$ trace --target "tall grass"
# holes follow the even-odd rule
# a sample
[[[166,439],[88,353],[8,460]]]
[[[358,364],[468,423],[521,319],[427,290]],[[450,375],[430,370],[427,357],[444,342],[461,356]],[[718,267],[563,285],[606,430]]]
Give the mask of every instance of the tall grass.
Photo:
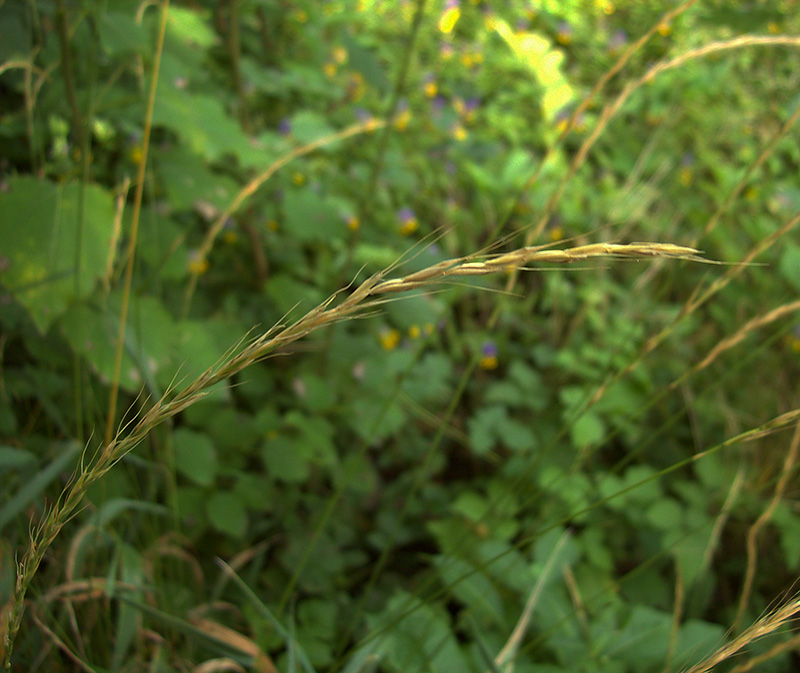
[[[651,66],[643,76],[632,79],[602,111],[593,130],[583,141],[535,225],[528,229],[523,246],[509,252],[492,253],[487,250],[450,259],[411,273],[402,274],[402,261],[340,290],[298,319],[284,321],[252,339],[249,335],[188,384],[168,391],[160,400],[149,400],[146,409],[114,430],[126,309],[120,318],[115,380],[111,382],[105,438],[94,453],[87,452],[61,494],[32,528],[29,541],[17,564],[15,592],[1,619],[6,670],[12,670],[14,643],[22,626],[27,597],[42,564],[67,525],[85,507],[87,492],[159,426],[204,398],[209,389],[320,329],[379,311],[397,295],[425,293],[476,275],[507,274],[506,295],[514,294],[519,272],[545,264],[569,264],[597,259],[708,262],[696,246],[666,242],[581,244],[566,248],[536,245],[558,208],[559,202],[599,137],[632,94],[663,73],[708,56],[731,50],[781,46],[800,47],[800,38],[778,35],[741,37],[705,45]],[[750,528],[747,538],[747,569],[731,640],[687,672],[700,673],[711,670],[755,641],[788,625],[800,610],[800,601],[791,599],[771,610],[749,627],[742,628],[753,591],[753,579],[758,567],[758,539],[780,500],[786,496],[795,467],[800,434],[800,409],[793,409],[739,432],[703,451],[658,473],[659,478],[735,444],[760,438],[789,427],[799,428],[776,477],[772,497]],[[800,223],[800,215],[788,219],[770,235],[755,243],[741,259],[723,261],[731,266],[715,266],[716,276],[706,287],[699,284],[669,325],[647,339],[634,359],[626,366],[616,369],[582,406],[581,413],[598,403],[614,383],[629,375],[680,326]],[[199,251],[208,256],[227,218],[239,210],[258,189],[286,164],[327,144],[381,128],[391,133],[390,118],[356,125],[332,136],[302,147],[274,163],[247,184],[211,226]],[[143,157],[135,184],[132,224],[123,287],[126,304],[130,295],[144,185],[153,106],[157,90],[159,61],[169,7],[162,1],[160,31],[154,56],[147,115],[144,122]],[[798,311],[800,302],[790,302],[746,320],[735,333],[718,341],[699,362],[686,364],[681,375],[664,388],[671,392],[745,341],[747,336]],[[698,2],[693,0],[671,10],[621,55],[571,117],[560,141],[573,130],[580,114],[665,22],[672,21]],[[783,138],[791,131],[800,115],[800,107],[773,136],[732,191],[720,203],[703,231],[708,234]],[[514,664],[542,586],[534,585],[515,628],[500,651],[487,654],[487,669],[496,670]],[[281,613],[313,551],[314,538],[284,592],[277,617],[253,594],[251,598],[285,638],[290,657],[306,665],[290,629],[284,629]],[[440,428],[447,424],[478,362],[475,358],[463,373]],[[783,652],[797,643],[795,637],[750,660],[751,667]],[[36,614],[32,619],[64,652],[70,649]],[[371,587],[385,565],[391,544],[369,574],[367,585]],[[342,491],[335,493],[317,531],[324,529]],[[187,311],[196,287],[196,274],[187,285],[184,303]],[[675,600],[676,625],[684,598],[678,577]],[[490,329],[497,329],[500,308],[495,308],[487,323]],[[99,585],[81,586],[82,591],[100,591]],[[576,588],[573,598],[579,612],[581,600]],[[228,47],[236,52],[240,47],[233,37]],[[70,96],[70,105],[79,117],[79,106]],[[540,531],[519,543],[530,544]],[[552,568],[549,564],[540,577],[542,582]],[[412,613],[414,606],[405,609],[399,619]],[[529,188],[540,174],[536,172],[528,184]],[[751,670],[743,663],[736,670]],[[245,124],[247,110],[240,111]],[[425,3],[419,3],[419,18]],[[559,553],[561,540],[551,560]],[[357,647],[351,653],[356,663]]]

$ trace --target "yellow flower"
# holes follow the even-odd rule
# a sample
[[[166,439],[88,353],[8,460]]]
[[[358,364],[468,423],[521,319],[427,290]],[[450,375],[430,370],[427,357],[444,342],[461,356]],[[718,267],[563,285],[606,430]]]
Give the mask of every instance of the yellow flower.
[[[454,138],[459,141],[463,141],[467,137],[468,133],[466,129],[463,125],[459,124],[455,124],[452,131]]]
[[[204,274],[208,270],[209,266],[208,260],[200,254],[199,250],[193,250],[189,252],[188,268],[191,274],[198,275]]]
[[[445,10],[439,20],[438,25],[439,29],[443,34],[447,34],[451,33],[460,16],[460,9],[458,0],[448,0]]]
[[[398,113],[394,120],[394,125],[397,130],[402,131],[406,129],[411,118],[411,114],[410,109],[406,107]]]
[[[354,102],[359,101],[363,96],[365,92],[366,86],[364,79],[361,73],[354,72],[350,74],[347,85],[347,96],[349,101]]]
[[[402,208],[398,214],[398,218],[400,221],[400,235],[407,236],[413,234],[418,228],[419,223],[413,211],[409,208]]]
[[[563,239],[564,235],[564,230],[559,226],[555,226],[550,232],[549,236],[552,241],[558,241]]]
[[[357,231],[360,227],[360,221],[358,217],[354,215],[351,215],[346,218],[346,223],[349,230],[353,231]]]
[[[380,344],[383,349],[389,351],[397,347],[400,339],[400,333],[395,329],[382,329],[379,335]]]
[[[323,71],[325,75],[329,78],[331,78],[335,76],[337,69],[336,64],[332,62],[326,62],[323,67]]]
[[[137,166],[142,163],[143,155],[143,149],[141,144],[137,143],[130,148],[129,153],[129,158],[132,163]]]
[[[611,0],[595,0],[596,6],[607,15],[613,14],[615,10],[615,6]]]
[[[341,65],[347,62],[348,56],[348,52],[343,46],[339,46],[334,49],[332,54],[334,62]]]
[[[662,36],[665,37],[670,35],[672,31],[671,25],[667,22],[662,22],[657,28],[658,33]]]
[[[409,337],[412,339],[416,339],[420,337],[421,333],[420,327],[416,325],[412,325],[408,330]]]
[[[682,186],[687,187],[691,185],[693,178],[693,173],[691,167],[683,166],[680,170],[678,176],[678,181]]]
[[[499,363],[498,358],[498,348],[493,342],[489,341],[484,343],[481,350],[482,354],[479,363],[480,367],[485,370],[491,370],[496,369]]]
[[[304,174],[296,170],[293,174],[291,179],[294,185],[298,186],[302,186],[306,182],[306,178]]]

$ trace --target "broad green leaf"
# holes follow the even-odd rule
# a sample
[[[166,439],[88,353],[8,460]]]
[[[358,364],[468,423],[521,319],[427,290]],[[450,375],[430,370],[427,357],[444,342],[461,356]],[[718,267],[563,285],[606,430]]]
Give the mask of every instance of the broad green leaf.
[[[201,47],[212,47],[218,40],[217,36],[210,26],[211,11],[199,11],[195,9],[184,8],[177,6],[171,6],[168,13],[167,30],[170,35],[183,42]]]
[[[497,32],[506,42],[521,62],[534,74],[544,89],[544,94],[541,105],[543,114],[547,121],[553,121],[557,113],[572,102],[575,96],[573,89],[561,71],[561,66],[564,59],[563,52],[553,47],[550,39],[534,32],[516,32],[503,20],[495,20],[494,24]]]
[[[483,622],[487,621],[497,624],[503,624],[503,602],[497,589],[485,572],[463,559],[446,555],[437,555],[433,560],[433,564],[441,580],[448,589],[471,613],[475,615]]]
[[[159,89],[153,115],[154,125],[167,127],[176,133],[186,142],[193,153],[209,160],[216,160],[227,154],[234,155],[248,146],[249,142],[236,121],[228,115],[219,99],[200,94],[195,94],[168,83]]]
[[[682,529],[683,519],[683,509],[679,503],[672,498],[663,498],[654,502],[647,510],[646,517],[652,526],[658,529],[676,531]]]
[[[386,656],[391,666],[390,670],[411,671],[432,671],[438,673],[463,673],[471,669],[462,653],[455,635],[447,612],[436,603],[425,603],[416,597],[404,592],[398,592],[389,602],[384,613],[370,619],[372,630],[383,630],[385,640]],[[391,628],[384,627],[391,623]]]
[[[211,495],[206,505],[206,509],[209,520],[214,528],[235,538],[242,538],[246,532],[248,519],[247,512],[243,499],[235,492],[218,492]]]
[[[569,431],[572,442],[576,448],[581,449],[597,445],[604,439],[606,432],[605,424],[599,416],[590,411],[587,411],[570,425]]]
[[[496,445],[496,427],[508,417],[504,407],[496,406],[491,406],[480,409],[468,420],[467,425],[469,433],[470,444],[472,451],[479,455],[489,452]]]
[[[0,193],[0,248],[8,263],[2,277],[4,285],[28,311],[42,333],[76,301],[87,296],[97,282],[106,272],[113,232],[114,213],[112,195],[100,186],[92,184],[84,186],[74,182],[61,185],[30,177],[13,177],[7,180],[8,188]]]
[[[178,472],[195,483],[205,486],[211,486],[215,481],[218,470],[218,461],[217,452],[211,440],[207,435],[184,428],[179,428],[174,432],[173,440],[175,455],[175,464]]]
[[[170,207],[174,210],[192,210],[199,202],[208,202],[221,210],[230,204],[239,190],[238,185],[231,179],[219,173],[212,172],[202,157],[192,152],[184,145],[178,145],[155,154],[158,176],[161,180],[168,197]]]
[[[0,509],[0,531],[4,528],[8,523],[18,515],[32,502],[37,499],[47,486],[70,466],[74,460],[81,447],[77,442],[66,442],[58,445],[55,459],[37,473],[18,490]]]
[[[146,55],[151,48],[148,32],[142,24],[136,22],[132,14],[110,11],[98,12],[98,33],[105,52],[113,56],[124,54],[135,54]]]
[[[310,187],[289,190],[285,196],[285,221],[286,231],[301,242],[326,242],[344,237],[345,233],[344,223],[324,197],[317,193]]]
[[[683,623],[678,632],[677,642],[673,654],[673,661],[676,669],[684,670],[701,661],[724,642],[727,630],[721,625],[690,618]]]
[[[800,246],[787,241],[784,245],[783,253],[780,258],[779,269],[782,276],[795,291],[800,292]]]
[[[170,363],[175,335],[175,328],[171,317],[158,299],[152,296],[143,296],[132,301],[125,333],[122,365],[120,373],[120,385],[128,391],[137,392],[145,385],[151,394],[160,397],[160,389],[156,379],[156,374]],[[90,304],[76,304],[58,321],[61,331],[73,349],[84,356],[98,374],[106,381],[110,381],[114,374],[119,322],[119,295],[113,293],[105,309]],[[169,373],[169,383],[174,377],[174,367]]]
[[[291,127],[292,135],[302,144],[308,144],[334,134],[335,130],[328,124],[325,117],[312,111],[300,111],[291,118]]]
[[[36,458],[35,454],[30,451],[9,446],[4,445],[0,447],[0,473],[9,470],[14,470],[35,462]]]
[[[301,315],[320,303],[323,299],[323,295],[316,286],[299,281],[285,273],[278,273],[271,277],[266,284],[266,293],[273,301],[278,311],[283,315],[290,314],[295,317]]]
[[[302,446],[292,437],[282,434],[276,437],[266,440],[262,446],[260,453],[267,474],[274,480],[278,480],[290,483],[298,483],[304,481],[309,474],[311,456],[307,446]]]
[[[619,631],[605,654],[615,659],[619,659],[625,662],[634,670],[648,670],[652,667],[665,661],[670,641],[670,633],[672,626],[673,616],[669,613],[644,605],[635,605],[627,622]]]

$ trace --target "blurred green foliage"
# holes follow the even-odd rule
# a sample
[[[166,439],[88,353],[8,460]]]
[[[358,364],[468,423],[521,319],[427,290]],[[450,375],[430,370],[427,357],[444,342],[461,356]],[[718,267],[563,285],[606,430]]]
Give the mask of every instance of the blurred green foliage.
[[[772,496],[788,443],[782,434],[689,461],[696,454],[798,405],[800,321],[789,312],[677,386],[671,384],[756,314],[788,304],[800,290],[800,246],[790,233],[712,300],[678,323],[657,350],[647,346],[688,301],[731,268],[673,263],[608,264],[529,272],[506,294],[504,278],[450,285],[385,303],[374,316],[334,326],[246,370],[164,427],[89,492],[91,505],[53,546],[30,610],[94,670],[185,670],[223,654],[257,670],[287,670],[488,671],[535,595],[515,669],[521,673],[672,671],[709,653],[733,623],[746,566],[745,536]],[[215,363],[246,334],[292,320],[350,283],[399,261],[398,275],[490,246],[498,252],[524,243],[609,103],[652,65],[738,34],[792,35],[800,26],[789,1],[700,2],[670,23],[658,23],[672,3],[619,0],[409,2],[368,0],[201,2],[171,4],[157,90],[120,384],[126,418]],[[132,182],[143,159],[144,110],[153,64],[158,8],[137,2],[39,1],[4,4],[0,13],[0,221],[2,385],[0,389],[0,605],[13,591],[13,557],[27,543],[30,521],[59,490],[80,444],[95,449],[103,426],[122,302],[121,278],[130,231]],[[650,240],[700,246],[712,258],[736,263],[798,211],[798,131],[779,132],[797,105],[796,46],[752,46],[691,59],[634,91],[575,172],[536,244],[569,240]],[[749,619],[791,585],[800,565],[800,531],[793,494],[778,506],[761,549]],[[22,670],[72,670],[48,633],[27,617],[15,651]],[[654,26],[654,34],[562,137],[571,113],[627,48]],[[47,592],[83,578],[104,578],[113,605],[93,597],[66,609]],[[232,564],[257,599],[242,592],[213,562],[217,556]],[[247,636],[251,648],[209,631],[204,616]],[[788,653],[759,670],[793,670]],[[259,186],[234,208],[237,196],[255,179]]]

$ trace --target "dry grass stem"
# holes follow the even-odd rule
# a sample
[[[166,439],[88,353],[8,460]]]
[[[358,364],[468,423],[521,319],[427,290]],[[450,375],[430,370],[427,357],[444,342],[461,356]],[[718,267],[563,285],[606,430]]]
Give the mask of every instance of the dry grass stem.
[[[542,217],[525,239],[528,244],[540,237],[559,202],[567,186],[585,161],[591,149],[610,122],[634,92],[664,72],[681,66],[689,61],[719,52],[756,46],[789,46],[800,47],[800,37],[779,35],[775,36],[743,36],[725,41],[718,41],[684,53],[672,59],[656,63],[640,78],[627,84],[615,100],[607,104],[601,112],[597,123],[581,145],[570,165],[569,169],[564,175],[546,205]]]
[[[670,388],[674,389],[689,377],[706,368],[723,353],[744,341],[748,334],[800,309],[800,300],[785,304],[767,313],[756,317],[750,320],[732,335],[718,343],[701,362],[688,369],[677,379],[670,384]]]
[[[753,262],[756,257],[773,245],[776,241],[796,227],[800,220],[799,212],[769,236],[762,240],[749,251],[740,262],[732,266],[721,276],[713,281],[704,292],[699,292],[699,287],[682,308],[673,321],[647,340],[631,363],[601,384],[587,404],[586,409],[590,408],[597,403],[609,387],[629,374],[639,365],[642,360],[659,346],[676,328],[681,321],[691,314],[736,278]]]
[[[10,662],[11,647],[20,625],[25,596],[45,554],[63,528],[80,509],[88,488],[102,477],[156,427],[201,399],[207,389],[270,355],[278,348],[293,342],[323,327],[360,315],[381,303],[380,295],[425,288],[453,277],[491,274],[522,267],[533,262],[567,263],[595,258],[642,259],[663,257],[696,261],[705,261],[697,249],[666,243],[635,243],[628,245],[603,243],[560,250],[526,247],[505,254],[485,257],[468,256],[445,261],[398,279],[385,279],[388,269],[369,277],[340,302],[335,302],[344,291],[336,293],[289,326],[276,325],[222,362],[209,368],[196,379],[169,399],[171,391],[138,418],[130,422],[88,462],[83,460],[54,506],[49,508],[32,533],[30,543],[19,564],[8,630],[5,637],[7,662]]]
[[[733,656],[751,643],[773,633],[791,621],[800,611],[800,598],[797,598],[761,618],[735,639],[719,648],[703,661],[688,669],[684,669],[683,673],[706,673],[722,662]]]
[[[386,126],[386,121],[373,118],[350,126],[336,133],[325,136],[295,149],[282,156],[244,186],[225,209],[218,215],[206,234],[197,252],[199,259],[206,259],[211,250],[216,239],[224,227],[227,220],[267,181],[279,170],[292,161],[298,158],[330,144],[359,134],[370,133],[379,128]],[[199,272],[193,271],[190,276],[184,301],[184,312],[187,312],[196,285]]]
[[[768,651],[732,668],[728,673],[745,673],[752,670],[763,663],[783,653],[794,649],[800,646],[800,633],[785,641],[777,644],[768,650]]]
[[[667,12],[658,19],[646,33],[632,44],[619,58],[609,71],[603,75],[590,92],[571,114],[564,130],[559,137],[560,142],[570,133],[577,124],[580,117],[589,107],[593,99],[605,86],[652,37],[656,35],[663,24],[670,22],[696,4],[698,0],[688,0],[681,5]],[[548,200],[542,217],[536,227],[531,230],[526,237],[525,244],[529,245],[541,236],[567,185],[579,168],[589,150],[613,114],[598,123],[599,130],[582,144],[587,147],[583,158],[577,158],[570,167],[570,171],[562,177],[558,187]],[[538,168],[528,180],[522,193],[528,193],[554,154],[558,143],[548,149],[546,156],[540,163]]]
[[[781,499],[785,493],[797,459],[797,455],[800,448],[800,423],[796,429],[788,451],[771,501],[750,528],[748,532],[746,548],[747,552],[747,566],[744,584],[740,597],[736,619],[732,628],[734,632],[738,631],[751,596],[758,561],[757,548],[757,539],[761,530],[770,520]]]
[[[527,600],[522,613],[506,644],[498,654],[494,662],[497,667],[505,666],[506,673],[512,673],[514,661],[533,614],[535,607],[559,557],[561,549],[570,538],[570,533],[567,529],[559,539],[543,568]]]

